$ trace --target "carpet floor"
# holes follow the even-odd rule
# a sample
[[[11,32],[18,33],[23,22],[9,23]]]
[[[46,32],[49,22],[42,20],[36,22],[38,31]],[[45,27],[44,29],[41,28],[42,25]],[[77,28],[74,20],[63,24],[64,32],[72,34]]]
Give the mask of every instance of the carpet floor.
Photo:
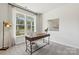
[[[48,45],[47,45],[34,53],[32,54],[35,55],[79,55],[79,49],[67,46],[63,45],[53,42],[52,42]],[[29,55],[26,51],[25,53],[25,48],[26,48],[24,43],[22,44],[21,44],[14,46],[10,48],[5,51],[0,51],[0,55]]]

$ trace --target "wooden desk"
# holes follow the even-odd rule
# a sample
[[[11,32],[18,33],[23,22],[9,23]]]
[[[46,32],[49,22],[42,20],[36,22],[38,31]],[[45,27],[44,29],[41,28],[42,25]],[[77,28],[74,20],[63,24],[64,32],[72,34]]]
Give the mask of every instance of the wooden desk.
[[[30,53],[32,56],[32,53],[36,51],[45,46],[45,45],[41,47],[34,51],[32,51],[32,42],[43,38],[48,37],[48,41],[46,45],[50,43],[49,42],[50,34],[42,33],[34,33],[30,35],[26,35],[25,37],[26,47],[26,52],[27,50],[31,52]],[[30,43],[30,50],[29,50],[27,46],[28,46],[27,43],[27,39]]]

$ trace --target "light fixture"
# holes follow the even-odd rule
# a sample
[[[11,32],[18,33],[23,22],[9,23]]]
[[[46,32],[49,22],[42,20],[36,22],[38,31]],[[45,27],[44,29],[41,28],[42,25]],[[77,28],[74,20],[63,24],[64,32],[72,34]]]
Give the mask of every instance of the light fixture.
[[[7,28],[11,27],[11,23],[8,21],[3,21],[3,36],[2,47],[0,50],[5,50],[9,48],[10,47],[5,47],[4,44],[4,28],[6,27]]]

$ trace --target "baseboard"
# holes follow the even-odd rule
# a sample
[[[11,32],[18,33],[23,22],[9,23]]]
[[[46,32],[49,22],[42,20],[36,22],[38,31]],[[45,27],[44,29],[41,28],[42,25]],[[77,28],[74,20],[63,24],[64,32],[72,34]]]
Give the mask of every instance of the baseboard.
[[[23,42],[19,43],[14,45],[17,45],[26,44],[24,43],[26,42]]]
[[[62,45],[69,46],[70,47],[79,49],[79,47],[73,46],[75,45],[65,44],[61,42],[51,40],[49,41],[54,42]]]

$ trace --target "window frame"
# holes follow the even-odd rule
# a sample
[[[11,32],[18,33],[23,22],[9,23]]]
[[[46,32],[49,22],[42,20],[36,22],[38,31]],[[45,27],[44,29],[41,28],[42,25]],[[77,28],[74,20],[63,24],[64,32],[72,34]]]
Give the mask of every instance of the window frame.
[[[17,14],[20,14],[24,16],[24,33],[23,31],[24,35],[16,35],[15,33],[16,37],[20,37],[25,35],[25,24],[26,16],[25,18],[26,14],[22,13],[23,12],[16,11],[16,15]],[[17,15],[14,17],[16,18]],[[17,23],[16,26],[18,25]],[[18,19],[16,19],[16,20],[17,20]],[[15,23],[16,23],[16,22],[15,21]],[[20,25],[21,25],[21,24],[20,23]],[[23,25],[23,24],[22,23],[22,25]],[[17,31],[17,30],[16,29],[16,31]]]
[[[34,22],[34,16],[30,15],[26,15],[26,27],[27,25],[27,21],[29,21],[31,24],[30,23],[31,27],[31,31],[32,31],[32,27],[33,25],[34,27],[34,31],[33,32],[35,32],[35,25],[36,24],[32,25],[32,22],[33,22],[36,23]],[[32,20],[27,20],[27,17],[32,17],[33,19],[32,21],[30,21]]]
[[[34,27],[34,31],[32,32],[36,32],[36,26],[35,28],[36,24],[35,21],[36,23],[36,15],[32,15],[20,12],[21,11],[16,11],[16,12],[15,16],[16,14],[20,14],[24,15],[24,35],[16,35],[16,29],[15,30],[15,36],[17,37],[21,37],[26,35],[27,31],[27,27],[25,26],[27,26],[26,21],[27,21],[27,17],[25,16],[29,16],[33,18],[33,21],[32,22],[34,22],[34,25],[32,25],[32,23],[31,24],[31,29],[32,31],[32,26],[35,26]],[[16,19],[15,18],[15,23],[17,26],[16,22]],[[14,27],[16,28],[16,26]],[[16,15],[15,17],[16,18]]]

